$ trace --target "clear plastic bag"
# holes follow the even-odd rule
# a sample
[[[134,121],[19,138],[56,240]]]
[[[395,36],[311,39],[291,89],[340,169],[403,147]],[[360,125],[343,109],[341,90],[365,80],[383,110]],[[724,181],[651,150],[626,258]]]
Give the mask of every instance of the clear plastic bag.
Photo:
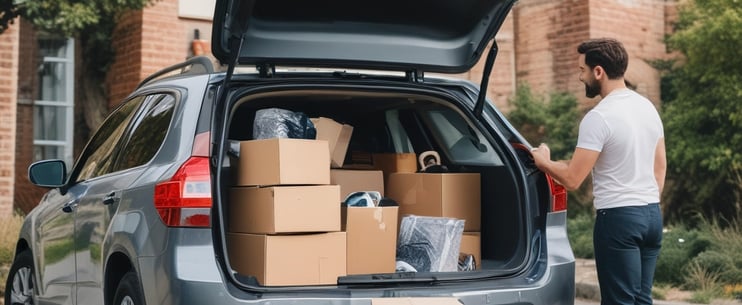
[[[398,265],[408,265],[418,272],[445,272],[458,271],[459,250],[464,227],[464,220],[451,218],[419,216],[411,215],[403,218],[400,227],[397,249],[397,259]],[[399,271],[413,271],[408,268]]]

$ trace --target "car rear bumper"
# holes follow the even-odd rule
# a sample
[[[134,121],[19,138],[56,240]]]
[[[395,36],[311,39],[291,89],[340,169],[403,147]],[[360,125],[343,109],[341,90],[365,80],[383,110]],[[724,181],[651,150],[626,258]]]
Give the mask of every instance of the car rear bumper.
[[[555,252],[550,254],[542,273],[534,280],[519,278],[473,282],[450,288],[398,289],[382,288],[347,289],[343,288],[318,290],[303,294],[293,292],[254,294],[243,291],[233,285],[227,284],[218,267],[210,239],[207,243],[177,246],[168,250],[175,252],[155,257],[140,258],[139,267],[147,304],[270,304],[274,305],[289,304],[312,304],[355,305],[374,304],[374,300],[380,298],[414,298],[431,297],[448,298],[465,305],[483,304],[573,304],[575,292],[575,262],[567,242],[565,249],[560,231],[564,231],[560,220],[556,219],[556,226],[550,226],[555,231],[549,231],[547,246]],[[191,232],[189,240],[194,240]]]

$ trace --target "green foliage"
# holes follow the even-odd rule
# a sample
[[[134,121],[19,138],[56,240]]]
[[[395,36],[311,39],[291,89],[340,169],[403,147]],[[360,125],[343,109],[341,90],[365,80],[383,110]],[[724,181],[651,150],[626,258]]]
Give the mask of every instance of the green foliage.
[[[515,98],[509,102],[516,108],[508,114],[508,119],[531,144],[548,143],[552,154],[552,159],[566,159],[570,158],[576,144],[578,127],[581,116],[577,108],[577,99],[569,93],[557,92],[551,93],[547,102],[546,98],[535,95],[527,84],[521,84],[517,87]]]
[[[549,94],[548,98],[534,94],[527,84],[522,83],[517,87],[515,97],[509,101],[515,107],[508,115],[508,119],[531,144],[535,146],[541,143],[547,143],[551,151],[551,159],[556,160],[570,159],[576,145],[579,122],[584,114],[579,112],[577,105],[577,98],[570,93],[556,92]],[[570,217],[582,213],[592,214],[592,206],[591,185],[588,180],[577,190],[568,193]],[[574,211],[578,213],[570,213]]]
[[[729,295],[734,295],[734,287],[742,282],[742,257],[738,254],[742,252],[742,225],[736,224],[722,226],[718,220],[702,221],[700,225],[692,229],[679,225],[671,227],[664,233],[662,246],[655,273],[655,282],[661,285],[670,285],[696,291],[693,297],[696,302],[706,302],[703,300]]]
[[[719,284],[726,285],[734,285],[742,283],[742,256],[738,254],[742,252],[742,225],[735,223],[722,227],[718,220],[703,222],[700,228],[705,232],[707,232],[711,242],[710,247],[693,258],[692,263],[707,273],[716,275],[716,279]]]
[[[19,15],[28,20],[41,32],[62,37],[74,37],[79,39],[82,49],[85,71],[90,77],[102,79],[113,59],[114,54],[111,45],[111,38],[116,21],[121,13],[130,10],[138,10],[158,0],[98,0],[94,1],[68,0],[32,0],[18,1],[18,4],[10,4],[14,0],[0,0],[3,2],[1,16]],[[2,33],[3,25],[7,26],[7,21],[0,22],[0,33]]]
[[[658,260],[655,273],[655,281],[658,283],[669,284],[675,286],[679,286],[684,285],[687,271],[686,268],[695,256],[709,248],[711,241],[707,234],[695,229],[688,229],[683,226],[675,226],[667,229],[663,236],[662,246]]]
[[[103,0],[91,1],[69,0],[26,0],[19,5],[21,14],[38,28],[44,31],[65,36],[76,36],[81,33],[88,31],[93,31],[99,26],[106,23],[112,23],[119,13],[131,9],[141,9],[151,1],[145,0]]]
[[[578,215],[571,217],[567,224],[568,238],[575,256],[579,258],[594,258],[593,236],[594,218],[590,213],[579,213]]]
[[[720,296],[720,294],[719,289],[716,289],[712,290],[704,290],[694,291],[691,297],[688,301],[691,303],[696,304],[711,304],[712,300]]]
[[[663,95],[664,99],[663,119],[665,123],[668,166],[669,193],[672,207],[667,217],[674,221],[700,213],[710,218],[719,215],[736,215],[742,196],[742,185],[739,178],[742,173],[742,118],[742,59],[738,52],[742,47],[742,6],[735,0],[686,1],[680,8],[676,31],[668,40],[668,46],[683,56],[680,60],[656,63],[656,67],[665,68]]]

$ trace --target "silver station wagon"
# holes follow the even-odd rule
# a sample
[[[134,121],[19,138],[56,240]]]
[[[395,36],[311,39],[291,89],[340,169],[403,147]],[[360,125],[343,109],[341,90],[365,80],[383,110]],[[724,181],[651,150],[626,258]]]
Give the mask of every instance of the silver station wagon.
[[[489,304],[574,304],[574,258],[566,233],[566,191],[534,166],[529,151],[530,146],[484,95],[498,48],[493,39],[514,4],[514,0],[342,1],[216,0],[211,47],[215,58],[197,57],[158,72],[143,81],[107,118],[70,169],[60,160],[43,160],[29,166],[30,181],[50,190],[23,223],[5,293],[5,304],[274,304]],[[481,84],[444,76],[469,71],[482,57],[486,63]]]

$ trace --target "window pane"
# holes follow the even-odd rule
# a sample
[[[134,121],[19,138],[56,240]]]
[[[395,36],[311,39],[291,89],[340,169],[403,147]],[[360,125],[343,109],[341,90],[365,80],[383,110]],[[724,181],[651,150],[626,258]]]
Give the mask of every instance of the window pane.
[[[39,41],[39,49],[41,56],[46,57],[51,57],[66,58],[67,48],[67,39],[49,38],[40,38]]]
[[[453,110],[445,108],[446,109],[431,110],[427,111],[426,115],[436,136],[436,140],[441,147],[446,151],[446,154],[450,160],[461,164],[492,165],[503,165],[502,161],[492,148],[489,143],[482,134],[468,124],[466,120],[459,114]]]
[[[33,162],[37,161],[49,159],[60,159],[65,160],[64,151],[64,147],[60,146],[48,145],[34,145]]]
[[[134,114],[136,109],[142,102],[143,98],[138,98],[124,103],[121,107],[117,108],[105,121],[90,141],[82,155],[80,170],[75,181],[81,181],[96,177],[108,173],[112,170],[112,163],[114,160],[118,141],[123,135],[126,128]]]
[[[67,107],[49,106],[34,106],[34,140],[55,140],[64,141],[66,134],[66,115]]]
[[[43,62],[38,72],[39,86],[37,98],[39,100],[54,101],[64,101],[66,98],[66,63],[58,62]]]
[[[141,121],[135,128],[128,143],[124,149],[127,153],[123,156],[123,160],[116,170],[121,170],[134,167],[145,164],[151,160],[159,149],[167,133],[175,105],[175,98],[170,95],[156,95],[148,97],[149,102],[146,106],[147,108]]]

